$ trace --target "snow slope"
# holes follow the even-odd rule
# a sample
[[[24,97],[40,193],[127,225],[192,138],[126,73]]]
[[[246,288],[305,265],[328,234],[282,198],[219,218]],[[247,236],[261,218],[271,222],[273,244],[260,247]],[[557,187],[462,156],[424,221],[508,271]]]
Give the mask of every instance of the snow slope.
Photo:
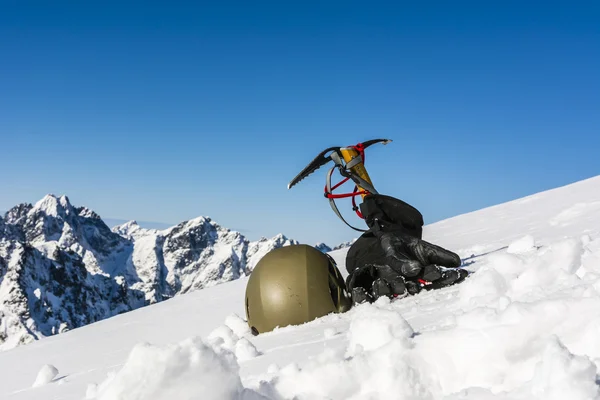
[[[423,230],[425,239],[459,252],[465,267],[476,272],[460,285],[396,301],[357,306],[343,315],[332,315],[298,327],[288,327],[253,338],[244,322],[243,298],[247,277],[200,290],[42,340],[0,354],[0,399],[149,399],[392,399],[600,399],[598,371],[600,364],[600,176],[557,189],[429,225]],[[343,270],[345,249],[331,252]]]

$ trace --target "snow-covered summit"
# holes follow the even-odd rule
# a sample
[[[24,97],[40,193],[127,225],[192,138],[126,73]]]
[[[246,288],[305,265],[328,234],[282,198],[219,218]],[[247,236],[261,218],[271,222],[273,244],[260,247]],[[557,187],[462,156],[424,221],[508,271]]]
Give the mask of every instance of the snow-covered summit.
[[[15,225],[22,224],[23,219],[26,219],[28,212],[34,207],[30,204],[26,203],[22,203],[13,207],[5,214],[4,218],[7,224],[11,224]]]
[[[69,200],[65,195],[58,197],[52,194],[48,194],[38,201],[33,207],[30,211],[30,213],[42,213],[48,216],[57,217],[66,215],[74,211],[72,206]]]
[[[125,237],[132,236],[135,232],[140,230],[142,229],[139,225],[136,220],[131,220],[127,222],[120,225],[114,226],[111,230],[116,233],[120,235]]]
[[[136,308],[143,304],[143,294],[127,289],[125,261],[131,249],[131,243],[111,231],[101,220],[88,213],[81,213],[73,207],[66,196],[47,195],[35,204],[21,204],[6,212],[4,228],[0,230],[0,278],[0,349],[9,348],[93,322]]]
[[[96,219],[102,219],[99,214],[98,214],[92,210],[86,207],[77,207],[76,210],[79,216],[87,218]]]
[[[145,236],[158,234],[160,230],[143,228],[134,220],[131,220],[127,222],[120,225],[114,226],[111,230],[115,233],[123,237],[128,239],[133,240],[141,238]]]

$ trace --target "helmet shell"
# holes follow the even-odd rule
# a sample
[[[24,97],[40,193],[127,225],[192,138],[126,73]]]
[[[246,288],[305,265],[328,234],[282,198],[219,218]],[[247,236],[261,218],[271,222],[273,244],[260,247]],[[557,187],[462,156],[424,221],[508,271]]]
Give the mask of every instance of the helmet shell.
[[[331,313],[346,312],[352,305],[347,295],[344,281],[332,257],[309,245],[300,244],[281,247],[270,251],[259,261],[250,276],[246,288],[245,302],[246,318],[254,335],[271,331],[277,327],[302,324]]]

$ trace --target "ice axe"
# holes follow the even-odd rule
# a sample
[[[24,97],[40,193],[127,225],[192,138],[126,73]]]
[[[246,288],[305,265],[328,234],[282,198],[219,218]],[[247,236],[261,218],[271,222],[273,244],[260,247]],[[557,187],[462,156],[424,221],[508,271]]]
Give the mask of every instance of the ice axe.
[[[365,150],[373,144],[381,143],[385,145],[393,141],[389,139],[374,139],[351,146],[343,147],[330,147],[324,150],[318,155],[288,184],[288,190],[321,167],[330,162],[335,164],[329,171],[326,178],[325,195],[336,215],[347,225],[351,228],[358,231],[365,232],[367,230],[357,228],[349,224],[342,216],[335,203],[335,199],[341,198],[352,197],[352,201],[353,209],[360,218],[364,219],[357,206],[355,197],[360,195],[362,199],[369,194],[378,194],[366,169],[364,164],[365,160]],[[352,180],[355,184],[354,191],[350,193],[334,194],[331,192],[349,180]],[[331,181],[332,174],[336,168],[344,178],[342,181],[332,186]]]

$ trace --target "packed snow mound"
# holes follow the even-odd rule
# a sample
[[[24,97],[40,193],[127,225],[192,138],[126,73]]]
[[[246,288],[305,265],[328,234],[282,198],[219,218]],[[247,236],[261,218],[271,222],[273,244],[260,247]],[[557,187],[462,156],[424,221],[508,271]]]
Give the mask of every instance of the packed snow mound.
[[[35,387],[42,386],[52,382],[59,372],[55,366],[49,364],[45,364],[39,371],[35,381],[32,386]]]
[[[124,366],[118,373],[99,386],[95,396],[90,390],[87,397],[102,400],[167,400],[176,399],[180,400],[205,399],[238,399],[243,400],[260,399],[261,396],[252,395],[252,391],[244,388],[241,382],[235,357],[231,352],[219,350],[209,346],[197,338],[193,338],[174,345],[168,345],[161,347],[148,344],[140,344],[134,348]]]
[[[239,382],[244,382],[246,396],[262,396],[266,399],[361,399],[384,398],[453,399],[507,398],[514,399],[599,399],[598,372],[600,361],[600,264],[583,261],[600,257],[600,238],[584,243],[581,239],[555,242],[524,255],[503,254],[488,258],[465,283],[433,294],[396,301],[381,298],[376,303],[359,305],[340,317],[348,327],[339,338],[343,346],[328,346],[325,342],[321,351],[302,365],[290,360],[281,367],[259,372],[257,368],[245,376],[240,375],[238,364],[261,358],[249,336],[240,338],[225,324],[208,335],[207,343],[195,340],[193,350],[205,352],[205,358],[217,364],[201,372],[187,361],[176,365],[183,367],[176,375],[167,373],[174,362],[168,355],[151,360],[139,355],[140,349],[135,349],[131,357],[140,358],[139,362],[129,361],[117,375],[127,377],[128,384],[161,394],[173,390],[183,399],[202,389],[211,397],[211,389],[204,388],[205,380],[224,381],[220,387],[222,398],[239,398],[243,390]],[[446,318],[427,317],[431,325],[418,325],[412,307],[426,312],[428,303],[449,308]],[[282,335],[304,329],[323,330],[323,321],[315,321],[300,327],[291,327],[266,335],[274,341]],[[144,376],[159,373],[150,387],[140,384]],[[113,383],[125,396],[127,385]],[[324,340],[335,338],[335,333],[324,334]],[[176,345],[169,352],[180,354]],[[129,377],[139,379],[135,386]],[[130,398],[114,396],[99,399]],[[146,346],[145,351],[160,351]],[[543,267],[550,275],[543,275]],[[478,288],[492,288],[483,292]]]

